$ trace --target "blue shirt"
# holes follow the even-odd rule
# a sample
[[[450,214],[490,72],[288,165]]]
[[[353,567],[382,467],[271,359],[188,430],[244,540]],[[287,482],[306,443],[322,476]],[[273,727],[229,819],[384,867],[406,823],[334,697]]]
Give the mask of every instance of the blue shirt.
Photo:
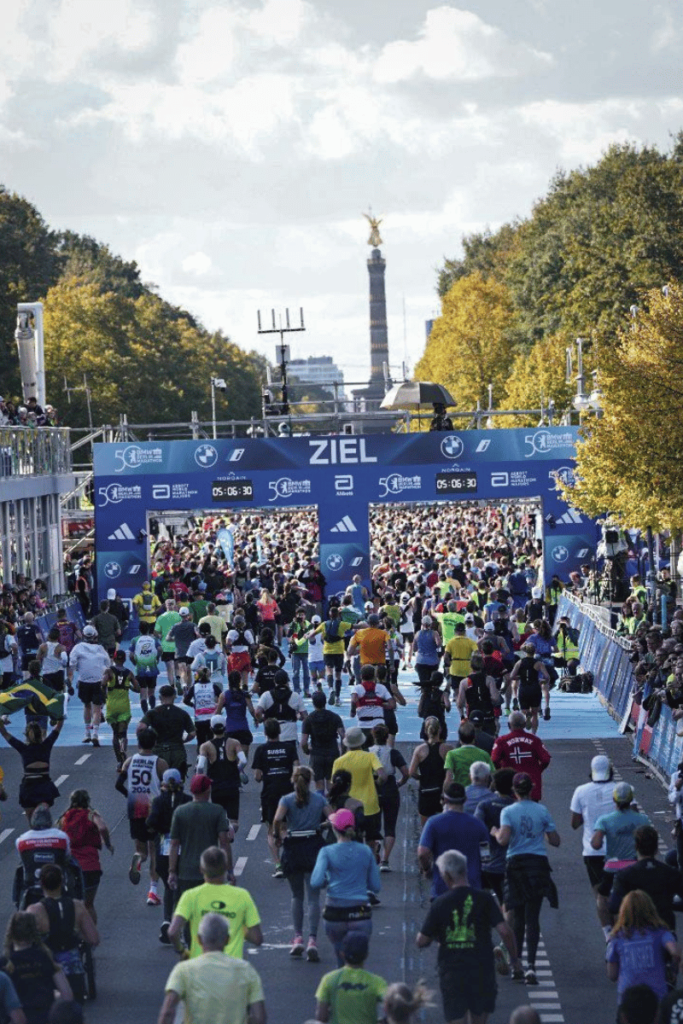
[[[465,812],[447,811],[429,818],[424,827],[418,844],[431,850],[433,860],[431,894],[432,899],[448,891],[436,865],[436,861],[442,852],[454,849],[466,856],[468,868],[468,881],[471,888],[481,889],[481,859],[480,844],[489,842],[489,834],[482,822]]]
[[[328,891],[328,902],[335,905],[348,906],[356,906],[367,902],[368,890],[378,894],[381,886],[379,870],[373,854],[366,845],[354,841],[350,842],[339,842],[325,847],[319,852],[310,882],[312,888],[321,889],[326,883]]]
[[[286,819],[288,832],[299,831],[309,831],[317,829],[324,819],[324,809],[326,802],[322,794],[318,792],[310,792],[308,803],[300,807],[296,804],[296,793],[290,793],[280,798],[280,805],[286,807]]]
[[[664,960],[666,943],[675,942],[675,935],[664,929],[658,928],[635,932],[630,938],[621,932],[609,941],[606,951],[606,962],[618,964],[617,990],[619,998],[628,987],[641,984],[648,985],[661,999],[667,991]]]
[[[547,853],[544,838],[546,833],[556,831],[556,826],[547,808],[542,804],[529,800],[523,800],[502,809],[500,821],[501,826],[508,826],[511,830],[511,836],[507,851],[507,858],[519,855],[533,854],[546,857]]]
[[[605,836],[606,848],[606,856],[605,871],[614,871],[625,865],[621,862],[631,862],[637,859],[634,836],[635,832],[639,827],[651,824],[650,819],[642,813],[629,808],[625,810],[615,810],[608,814],[600,816],[595,823],[594,830],[603,832]]]

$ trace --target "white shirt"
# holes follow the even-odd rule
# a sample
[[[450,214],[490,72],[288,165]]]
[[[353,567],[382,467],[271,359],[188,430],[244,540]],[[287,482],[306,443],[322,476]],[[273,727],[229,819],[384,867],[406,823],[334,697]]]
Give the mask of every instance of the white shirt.
[[[359,726],[366,728],[371,728],[379,723],[384,722],[384,710],[381,704],[362,706],[357,705],[357,717]],[[388,701],[392,699],[392,694],[383,684],[377,683],[375,686],[375,695],[383,701]],[[359,700],[366,695],[366,691],[362,684],[358,684],[352,689]]]
[[[237,629],[230,630],[227,635],[227,640],[230,645],[230,649],[231,653],[243,653],[249,651],[249,645],[253,645],[255,641],[252,631],[247,628],[242,631],[247,645],[235,643],[239,639],[240,634]]]
[[[676,816],[678,820],[683,820],[683,788],[679,789],[676,788],[676,783],[681,777],[681,773],[677,771],[672,774],[668,792],[668,796],[669,802],[675,807]]]
[[[322,662],[324,657],[323,652],[323,641],[322,634],[315,634],[310,636],[308,641],[309,649],[309,666],[311,662]]]
[[[17,646],[16,642],[11,634],[6,634],[4,638],[4,642],[0,651],[0,672],[5,673],[13,672],[13,653],[17,650]]]
[[[583,833],[582,840],[584,856],[606,856],[606,845],[604,841],[600,850],[595,850],[591,845],[591,841],[595,828],[595,823],[601,815],[608,814],[614,810],[613,791],[614,785],[612,781],[600,782],[591,781],[576,788],[572,797],[570,808],[571,812],[581,814],[583,818]]]
[[[198,655],[203,654],[206,649],[206,641],[204,637],[199,637],[191,642],[188,648],[186,656],[193,659],[196,659]]]
[[[70,665],[72,669],[78,672],[78,681],[85,683],[101,683],[104,671],[111,666],[111,659],[101,644],[82,641],[75,645],[71,652],[70,659]]]
[[[298,721],[280,721],[280,741],[290,741],[298,742]],[[305,704],[300,694],[293,692],[287,703],[298,714],[306,711]],[[265,712],[269,710],[275,703],[271,691],[265,691],[258,700],[257,707]]]

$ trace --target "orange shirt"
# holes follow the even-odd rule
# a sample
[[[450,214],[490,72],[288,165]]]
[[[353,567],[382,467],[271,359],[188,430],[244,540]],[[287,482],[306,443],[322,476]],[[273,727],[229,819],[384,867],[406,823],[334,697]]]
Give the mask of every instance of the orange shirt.
[[[389,641],[389,636],[384,630],[372,627],[359,630],[356,634],[357,641],[359,649],[361,665],[370,664],[375,665],[384,664],[386,660],[386,645]]]

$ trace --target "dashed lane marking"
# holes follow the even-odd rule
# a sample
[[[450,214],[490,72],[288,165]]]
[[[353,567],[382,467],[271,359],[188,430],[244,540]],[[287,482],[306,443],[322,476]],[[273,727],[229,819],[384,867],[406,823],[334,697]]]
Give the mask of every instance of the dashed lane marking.
[[[3,830],[0,834],[0,844],[6,839],[13,833],[14,829],[13,828],[9,828]]]
[[[526,995],[538,1013],[542,1024],[563,1024],[565,1019],[562,1013],[562,1008],[548,957],[548,953],[542,937],[538,945],[536,964],[536,974],[538,981],[538,986],[526,986]],[[523,960],[526,956],[526,944],[522,956]]]
[[[59,778],[55,780],[55,786],[59,787],[62,783],[63,784],[69,777],[68,773],[67,775],[63,775],[59,777]]]
[[[239,877],[243,872],[247,862],[248,858],[245,856],[238,858],[234,866],[233,871],[235,877]]]
[[[254,841],[258,836],[261,829],[261,823],[252,826],[249,831],[246,837],[246,841]]]
[[[79,758],[75,761],[75,765],[79,766],[85,763],[92,755],[91,753],[86,753]]]

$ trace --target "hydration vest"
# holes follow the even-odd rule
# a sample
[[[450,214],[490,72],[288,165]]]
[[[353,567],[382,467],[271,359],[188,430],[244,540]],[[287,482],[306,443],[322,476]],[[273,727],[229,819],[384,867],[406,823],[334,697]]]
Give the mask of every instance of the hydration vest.
[[[468,710],[468,714],[476,710],[481,711],[485,718],[494,718],[494,713],[493,702],[486,681],[487,672],[483,671],[471,673],[466,682],[465,696]]]
[[[213,682],[194,682],[194,715],[195,719],[203,719],[213,716],[216,710],[216,699]]]
[[[279,686],[271,691],[271,696],[273,700],[272,711],[273,715],[279,723],[286,722],[297,722],[297,711],[288,704],[292,694],[291,688]]]

